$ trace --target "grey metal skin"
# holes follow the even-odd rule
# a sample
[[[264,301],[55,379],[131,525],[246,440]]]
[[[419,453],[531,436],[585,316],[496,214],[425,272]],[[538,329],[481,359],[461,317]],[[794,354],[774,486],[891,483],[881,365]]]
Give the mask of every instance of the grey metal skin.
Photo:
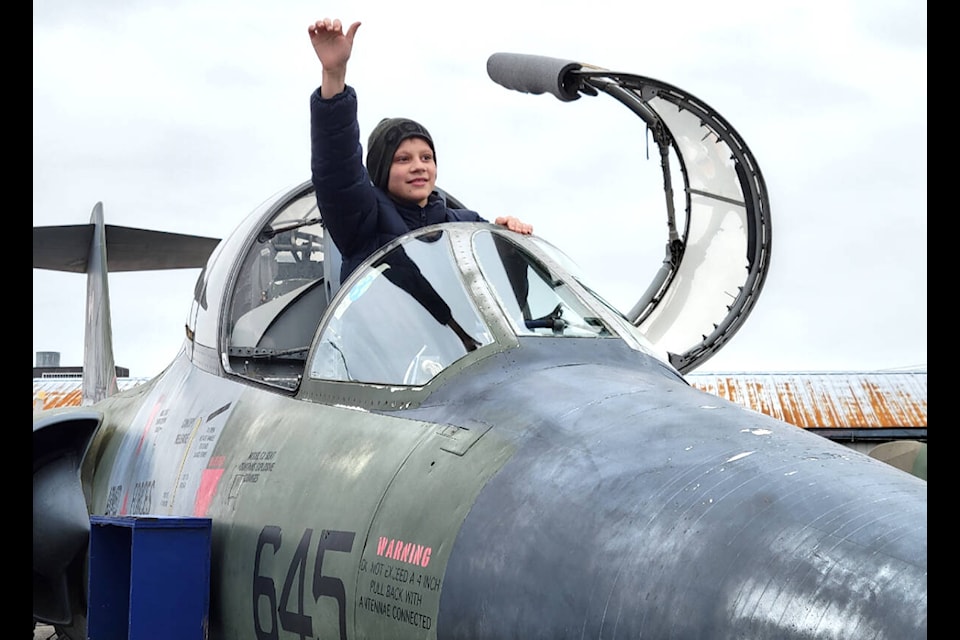
[[[388,498],[371,512],[345,495],[343,513],[407,527],[389,510],[420,511],[451,544],[433,625],[428,631],[400,623],[388,628],[395,638],[800,638],[926,638],[926,481],[838,444],[692,388],[663,363],[620,342],[526,338],[517,347],[474,362],[431,393],[416,409],[374,412],[380,443],[398,429],[397,420],[484,432],[461,456],[464,465],[499,466],[473,499],[469,476],[449,485],[421,477],[416,492]],[[241,540],[258,521],[233,521],[228,512],[216,514],[210,639],[254,638],[246,557],[254,546]],[[356,606],[364,586],[355,551],[348,560],[357,581],[344,579],[353,622],[344,628],[344,638],[383,637],[374,617]],[[329,473],[320,463],[290,471],[297,484],[262,484],[260,500],[283,506],[292,488],[320,492]],[[274,413],[276,402],[257,410],[255,397],[240,401],[249,407],[223,431],[231,440],[256,437],[258,413]],[[193,389],[177,401],[186,405],[219,393],[218,386],[194,374]],[[457,528],[444,530],[445,509],[435,505],[441,497],[453,500],[466,515]],[[369,467],[357,481],[359,493],[377,495],[375,470]],[[289,522],[314,523],[321,508],[290,511]],[[305,407],[284,420],[314,431]],[[278,593],[287,570],[283,561],[271,576]],[[125,420],[122,405],[106,412],[109,421]],[[361,425],[341,424],[344,435]],[[331,623],[314,616],[314,628]],[[229,440],[217,452],[229,451]]]
[[[485,437],[510,438],[517,452],[481,490],[458,534],[445,574],[437,624],[437,638],[925,638],[927,629],[927,487],[924,481],[835,443],[696,390],[667,373],[649,356],[620,353],[621,345],[551,345],[548,351],[529,339],[517,351],[480,362],[450,389],[435,393],[415,415],[442,423],[465,413],[496,425]]]

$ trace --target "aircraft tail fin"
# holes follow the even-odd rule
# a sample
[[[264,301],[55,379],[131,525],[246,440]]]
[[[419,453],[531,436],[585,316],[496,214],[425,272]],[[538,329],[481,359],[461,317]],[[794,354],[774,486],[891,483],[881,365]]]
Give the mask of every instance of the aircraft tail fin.
[[[118,388],[112,341],[112,332],[109,299],[106,237],[103,219],[102,203],[98,202],[93,208],[90,224],[94,227],[87,260],[87,290],[82,389],[82,405],[89,405],[100,401],[117,392]]]
[[[82,388],[82,405],[87,406],[116,393],[118,388],[113,350],[108,281],[108,271],[133,271],[204,267],[210,254],[219,243],[219,239],[104,224],[102,202],[97,202],[93,209],[89,224],[41,227],[33,227],[33,267],[38,268],[87,274],[87,289]]]

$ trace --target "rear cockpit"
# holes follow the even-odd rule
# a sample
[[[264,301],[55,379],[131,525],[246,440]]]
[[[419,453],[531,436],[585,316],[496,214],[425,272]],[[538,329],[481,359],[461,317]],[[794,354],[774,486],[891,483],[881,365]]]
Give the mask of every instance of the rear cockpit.
[[[323,232],[314,197],[311,191],[308,196],[296,198],[261,229],[248,250],[235,279],[226,330],[228,335],[227,354],[230,369],[241,375],[268,382],[281,382],[281,386],[292,388],[300,374],[319,319],[327,306],[328,294],[325,287]],[[270,363],[263,368],[257,362]]]

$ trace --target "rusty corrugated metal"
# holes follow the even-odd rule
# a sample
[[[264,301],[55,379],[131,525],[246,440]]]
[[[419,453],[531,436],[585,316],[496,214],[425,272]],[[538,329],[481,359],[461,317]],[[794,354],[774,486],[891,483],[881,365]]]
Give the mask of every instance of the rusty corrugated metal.
[[[927,375],[925,371],[891,372],[802,372],[766,373],[690,373],[685,376],[692,386],[795,425],[806,428],[927,428]]]
[[[692,386],[800,427],[827,428],[927,428],[927,376],[926,371],[904,372],[795,372],[773,373],[690,373],[685,376]],[[81,405],[81,387],[79,378],[65,379],[34,379],[34,409]],[[117,383],[122,391],[147,381],[149,378],[120,378]]]
[[[69,377],[71,378],[33,378],[33,410],[43,410],[55,408],[74,406],[82,406],[82,384],[80,378]],[[121,391],[134,387],[149,380],[149,378],[118,378],[118,386]]]

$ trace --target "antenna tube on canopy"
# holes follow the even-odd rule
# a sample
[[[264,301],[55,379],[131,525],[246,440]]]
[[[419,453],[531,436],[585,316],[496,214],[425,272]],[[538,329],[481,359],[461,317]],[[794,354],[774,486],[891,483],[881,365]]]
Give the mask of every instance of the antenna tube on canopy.
[[[487,73],[493,81],[509,89],[532,94],[550,93],[562,101],[571,101],[579,98],[579,82],[569,73],[580,69],[583,65],[577,62],[549,57],[536,55],[509,53],[494,53],[487,59]]]

